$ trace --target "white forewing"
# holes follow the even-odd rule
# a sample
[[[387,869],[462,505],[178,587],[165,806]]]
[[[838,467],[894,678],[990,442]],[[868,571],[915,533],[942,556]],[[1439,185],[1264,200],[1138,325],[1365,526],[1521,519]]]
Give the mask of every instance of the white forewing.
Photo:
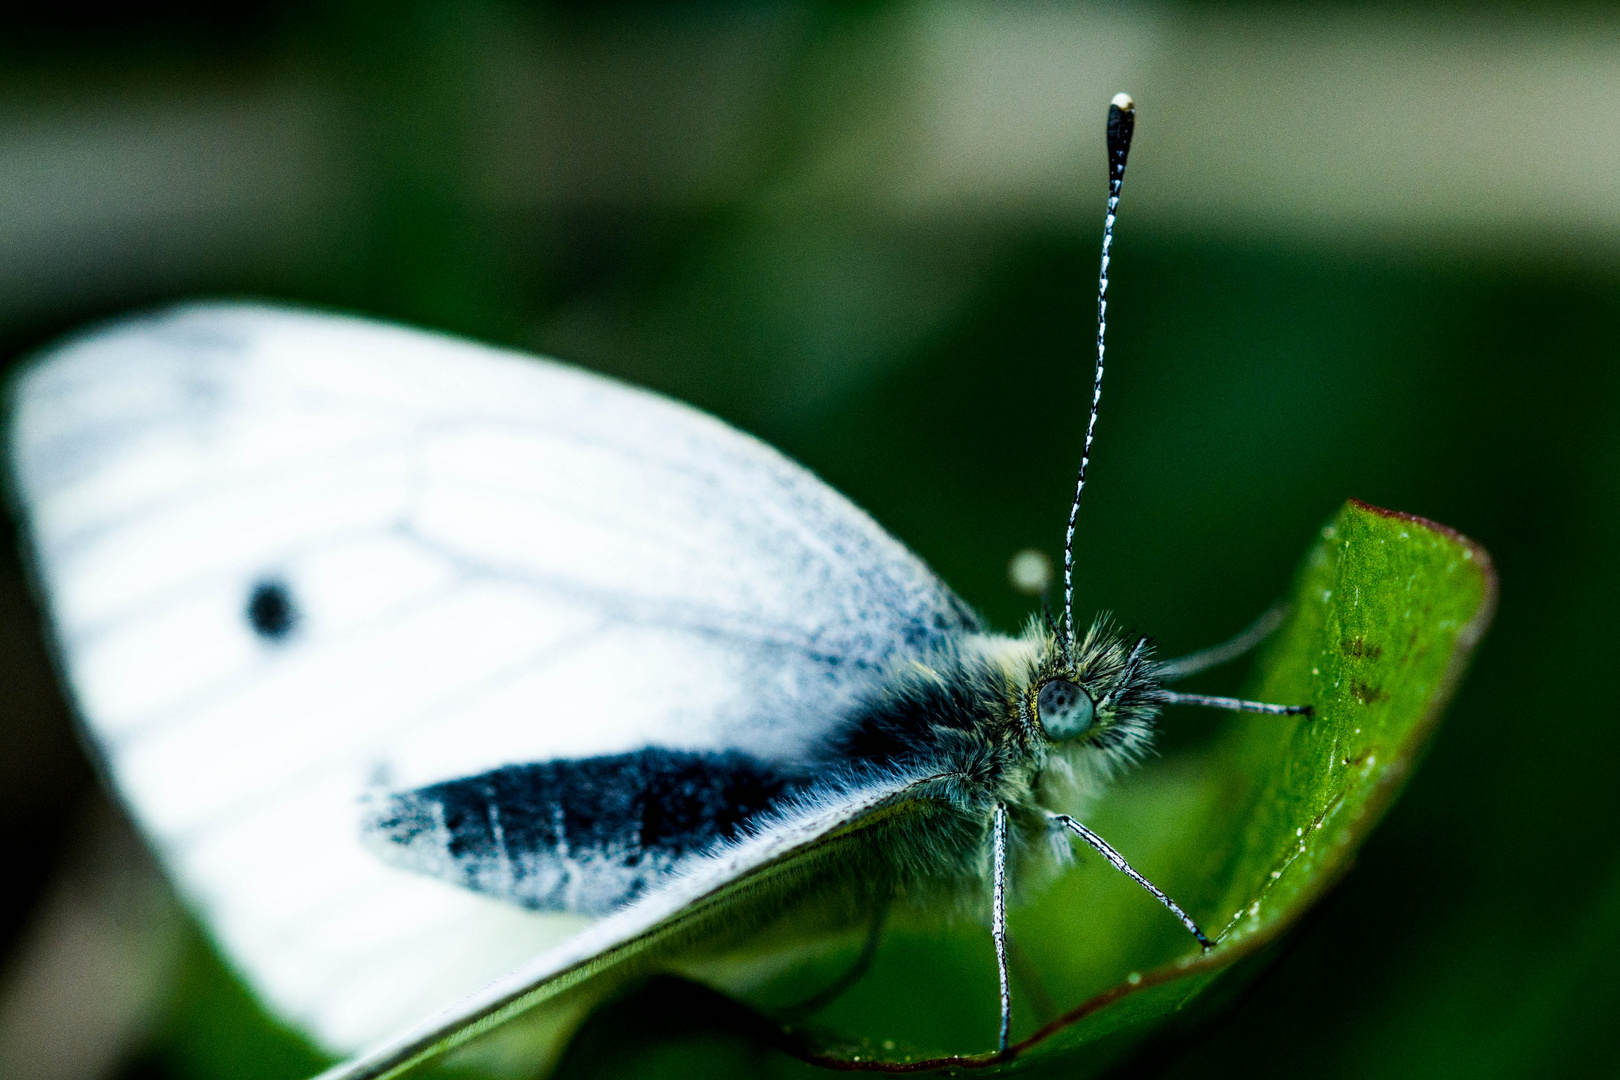
[[[509,764],[657,746],[735,749],[791,761],[846,715],[895,656],[971,626],[972,617],[920,562],[845,499],[764,445],[684,405],[554,363],[361,320],[243,305],[191,307],[126,323],[70,343],[32,366],[17,384],[11,440],[15,481],[73,696],[117,786],[230,957],[273,1008],[331,1049],[348,1050],[459,996],[579,927],[578,919],[534,915],[382,865],[358,844],[356,800],[372,785],[419,785]],[[245,615],[253,588],[268,580],[285,585],[297,617],[285,638],[259,636]]]

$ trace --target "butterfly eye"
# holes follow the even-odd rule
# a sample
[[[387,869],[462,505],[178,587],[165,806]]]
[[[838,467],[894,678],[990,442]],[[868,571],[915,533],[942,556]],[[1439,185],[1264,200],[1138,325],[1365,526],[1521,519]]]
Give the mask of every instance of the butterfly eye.
[[[285,582],[277,580],[263,580],[253,586],[245,610],[247,619],[255,634],[269,641],[280,641],[289,635],[297,620],[297,612],[289,589]]]
[[[1048,735],[1054,739],[1069,739],[1083,734],[1092,724],[1095,713],[1094,702],[1081,686],[1068,680],[1054,679],[1042,685],[1037,697],[1037,715]]]

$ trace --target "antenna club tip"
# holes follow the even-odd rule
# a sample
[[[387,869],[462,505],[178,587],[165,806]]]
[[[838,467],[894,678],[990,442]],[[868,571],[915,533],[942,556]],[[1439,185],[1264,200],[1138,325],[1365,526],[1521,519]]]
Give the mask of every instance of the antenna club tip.
[[[1107,145],[1110,157],[1111,183],[1117,183],[1123,173],[1134,131],[1135,117],[1135,104],[1128,94],[1120,93],[1113,98],[1109,108],[1106,126]]]

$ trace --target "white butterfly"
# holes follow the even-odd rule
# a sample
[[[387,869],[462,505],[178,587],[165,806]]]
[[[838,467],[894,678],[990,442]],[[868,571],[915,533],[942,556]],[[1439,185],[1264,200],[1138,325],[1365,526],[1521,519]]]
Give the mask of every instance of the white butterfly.
[[[1120,857],[1070,816],[1073,777],[1103,776],[1140,753],[1171,673],[1145,647],[1099,627],[1082,639],[1039,625],[1018,639],[993,635],[925,566],[852,504],[770,448],[689,407],[559,364],[357,319],[251,305],[202,305],[132,320],[69,342],[33,365],[17,383],[11,439],[15,485],[68,683],[113,784],[227,957],[270,1010],[336,1054],[354,1053],[449,1007],[450,1011],[363,1059],[353,1076],[388,1069],[494,1009],[556,990],[562,977],[702,910],[713,898],[907,808],[932,807],[932,824],[892,835],[893,877],[870,883],[875,895],[923,878],[993,884],[998,947],[1006,864],[1055,827],[1079,836],[1135,877]],[[1009,1012],[1003,964],[1003,1048]]]
[[[973,616],[921,564],[855,507],[769,448],[685,406],[563,366],[359,320],[249,306],[200,306],[135,321],[72,343],[29,371],[17,388],[12,454],[42,583],[76,697],[119,788],[187,891],[275,1008],[335,1047],[367,1041],[421,1002],[357,1009],[359,982],[480,985],[558,934],[549,923],[388,867],[360,846],[353,800],[374,785],[411,788],[515,763],[613,754],[651,745],[691,751],[735,750],[773,759],[801,756],[876,683],[897,653],[976,628]],[[254,626],[254,594],[285,596],[287,627]],[[465,975],[428,966],[406,938],[431,942],[446,968],[489,957]],[[409,956],[409,981],[378,970],[373,956]],[[494,950],[459,936],[464,927],[511,942]]]

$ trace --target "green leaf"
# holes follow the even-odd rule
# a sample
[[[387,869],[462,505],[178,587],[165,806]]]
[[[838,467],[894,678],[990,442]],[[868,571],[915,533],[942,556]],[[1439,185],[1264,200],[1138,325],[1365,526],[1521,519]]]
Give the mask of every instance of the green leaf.
[[[1099,1073],[1167,1024],[1183,1025],[1227,998],[1264,959],[1267,949],[1349,868],[1354,852],[1409,777],[1493,612],[1496,579],[1484,550],[1440,525],[1351,501],[1323,531],[1291,585],[1288,617],[1262,651],[1246,693],[1261,700],[1314,705],[1314,717],[1237,716],[1209,748],[1154,765],[1121,783],[1090,815],[1090,823],[1205,925],[1218,946],[1202,954],[1168,915],[1128,880],[1091,855],[1011,914],[1015,939],[1015,1047],[1005,1058],[992,1054],[997,1020],[995,974],[989,934],[978,921],[924,909],[894,912],[868,974],[798,1028],[781,1024],[784,1007],[837,979],[858,954],[866,933],[855,927],[840,942],[810,946],[776,929],[741,936],[719,957],[669,951],[669,941],[592,970],[598,992],[581,983],[554,1006],[573,1015],[632,984],[625,977],[665,969],[722,989],[754,1010],[716,1008],[704,990],[663,980],[614,1006],[585,1030],[563,1071],[712,1075],[720,1061],[748,1062],[743,1072],[800,1072],[802,1060],[879,1071],[932,1065],[1005,1071],[1058,1064],[1068,1076]],[[553,1021],[520,1021],[495,1035],[519,1049],[525,1023],[536,1024],[529,1048],[548,1058],[568,1030]],[[779,890],[731,899],[738,917],[781,902]],[[700,939],[731,928],[723,902],[696,933]],[[695,1009],[695,1030],[670,1029],[667,1017]]]

